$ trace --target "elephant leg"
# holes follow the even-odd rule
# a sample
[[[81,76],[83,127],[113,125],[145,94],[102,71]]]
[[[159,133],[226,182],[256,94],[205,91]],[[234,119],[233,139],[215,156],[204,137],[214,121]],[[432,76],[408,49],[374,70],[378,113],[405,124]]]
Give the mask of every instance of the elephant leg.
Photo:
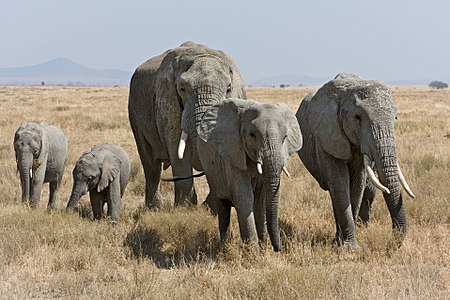
[[[157,159],[153,157],[153,153],[150,145],[147,141],[144,135],[138,130],[133,130],[135,137],[138,151],[143,168],[146,182],[145,193],[145,202],[147,207],[151,209],[156,208],[156,209],[160,208],[162,200],[161,194],[159,190],[159,185],[161,174],[162,167],[161,166],[161,162]]]
[[[217,210],[219,225],[220,240],[223,243],[227,241],[231,238],[231,229],[230,225],[231,213],[231,204],[229,200],[223,199],[217,199]]]
[[[108,188],[109,195],[107,196],[108,202],[107,201],[108,208],[107,215],[111,217],[111,221],[113,224],[117,224],[119,220],[120,207],[121,197],[120,187],[119,182],[119,178],[115,178],[110,184]]]
[[[355,233],[355,223],[353,217],[350,196],[350,178],[347,166],[345,163],[334,160],[327,160],[327,176],[328,186],[332,202],[336,225],[336,240],[338,244],[342,244],[352,249],[358,248]]]
[[[90,200],[94,218],[98,220],[102,218],[103,212],[104,198],[102,194],[96,191],[90,191]]]
[[[214,195],[210,192],[207,196],[205,201],[203,203],[204,206],[211,212],[213,216],[216,216],[218,213],[218,202],[221,200]]]
[[[363,224],[367,225],[370,221],[370,220],[372,213],[372,207],[376,194],[376,189],[374,185],[369,181],[368,181],[363,194],[360,211],[359,212],[359,219]]]
[[[49,197],[48,208],[52,209],[55,207],[58,194],[60,185],[61,185],[61,180],[62,176],[58,175],[57,176],[56,180],[50,182],[49,185]]]
[[[191,160],[192,154],[191,147],[187,146],[184,154],[184,158],[180,160],[177,153],[177,146],[169,146],[169,148],[173,148],[170,153],[170,157],[172,169],[173,176],[192,176],[192,169]],[[191,204],[193,205],[197,204],[197,196],[195,191],[193,178],[177,181],[175,183],[175,205]]]
[[[354,222],[356,222],[360,210],[361,204],[362,199],[366,181],[365,171],[364,173],[362,167],[360,170],[355,172],[351,176],[352,180],[350,182],[350,198],[352,211],[352,215],[354,220]]]
[[[30,207],[35,208],[36,208],[40,200],[42,188],[43,188],[44,180],[44,174],[36,174],[31,181],[30,190]]]
[[[255,190],[254,195],[254,197],[255,201],[253,211],[254,209],[254,215],[255,219],[256,229],[259,241],[262,242],[264,241],[267,229],[265,215],[266,217],[265,211],[266,213],[265,206],[265,200],[264,196],[262,192],[262,185],[258,185]]]

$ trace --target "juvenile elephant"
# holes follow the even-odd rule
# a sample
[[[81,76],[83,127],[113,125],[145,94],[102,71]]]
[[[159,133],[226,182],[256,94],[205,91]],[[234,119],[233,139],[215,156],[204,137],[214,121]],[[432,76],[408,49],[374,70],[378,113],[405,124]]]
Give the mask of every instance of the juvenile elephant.
[[[409,195],[413,195],[402,174],[397,161],[394,131],[394,123],[397,113],[390,89],[379,81],[364,80],[353,74],[338,74],[334,79],[324,85],[313,95],[309,95],[303,99],[296,115],[304,137],[304,146],[298,153],[303,163],[322,188],[330,192],[336,224],[336,241],[352,249],[358,247],[355,232],[355,221],[360,209],[361,201],[366,184],[366,175],[373,182],[374,186],[382,191],[392,219],[393,227],[398,234],[400,246],[407,229],[406,211],[399,184],[402,183]],[[379,180],[374,176],[373,163],[379,173]],[[374,199],[370,194],[367,198]]]
[[[13,143],[14,147],[18,172],[20,176],[22,191],[22,201],[35,208],[40,200],[40,196],[43,184],[49,181],[49,198],[48,207],[52,208],[56,205],[57,196],[62,178],[68,154],[68,142],[63,132],[57,127],[44,123],[36,124],[38,123],[29,122],[21,125],[16,131]]]
[[[73,171],[73,185],[72,192],[66,208],[73,209],[81,197],[89,191],[90,198],[93,214],[95,219],[102,219],[103,209],[106,202],[107,204],[107,215],[110,216],[113,223],[117,223],[119,219],[120,202],[126,187],[129,179],[131,166],[129,157],[125,150],[119,146],[112,143],[105,143],[87,149],[77,161]]]
[[[174,176],[187,176],[192,175],[192,167],[198,170],[202,169],[195,146],[197,135],[197,127],[204,113],[214,104],[219,103],[226,98],[234,97],[245,98],[244,84],[239,71],[236,65],[230,56],[221,51],[211,49],[205,46],[191,42],[185,42],[180,47],[168,50],[160,55],[150,59],[137,68],[132,77],[130,85],[129,104],[129,118],[146,179],[145,198],[146,205],[151,208],[160,206],[161,198],[158,188],[160,180],[162,165],[165,169],[172,165],[172,172]],[[175,182],[175,205],[186,202],[194,204],[198,202],[192,179]]]
[[[302,145],[302,137],[299,126],[293,112],[285,104],[264,104],[250,100],[229,99],[215,105],[205,113],[199,126],[198,149],[201,161],[210,189],[209,206],[214,207],[218,215],[220,236],[222,241],[229,237],[230,212],[232,205],[236,208],[240,232],[242,240],[258,249],[258,239],[263,240],[265,233],[265,223],[266,219],[269,234],[274,251],[281,251],[278,223],[278,210],[280,179],[280,174],[283,169],[288,175],[285,165],[291,154],[299,150]]]

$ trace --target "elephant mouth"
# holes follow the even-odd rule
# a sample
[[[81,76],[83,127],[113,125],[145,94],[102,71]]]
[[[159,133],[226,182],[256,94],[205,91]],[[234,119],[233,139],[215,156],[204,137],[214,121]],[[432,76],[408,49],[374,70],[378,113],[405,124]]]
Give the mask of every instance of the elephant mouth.
[[[364,154],[364,167],[367,175],[370,180],[371,180],[375,187],[382,191],[384,193],[390,194],[390,190],[381,183],[376,176],[372,168],[372,161],[368,156]],[[402,186],[411,198],[415,198],[415,194],[413,193],[402,172],[399,164],[396,161],[396,165],[398,173],[398,178]]]

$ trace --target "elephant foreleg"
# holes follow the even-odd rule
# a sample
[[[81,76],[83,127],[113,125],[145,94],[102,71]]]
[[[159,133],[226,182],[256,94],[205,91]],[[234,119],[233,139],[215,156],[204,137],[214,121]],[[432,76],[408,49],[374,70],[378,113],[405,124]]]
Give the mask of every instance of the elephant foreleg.
[[[360,171],[356,171],[351,177],[350,186],[350,198],[352,211],[352,215],[355,222],[357,221],[357,218],[360,210],[361,204],[362,199],[366,181],[365,171],[364,173],[361,168],[361,170]]]
[[[108,198],[107,196],[108,202],[107,201],[108,208],[107,215],[111,217],[111,222],[114,223],[118,223],[119,219],[120,208],[121,196],[119,181],[119,176],[111,182],[108,188],[108,194],[109,192]]]
[[[42,188],[44,183],[44,174],[41,174],[37,172],[36,173],[32,180],[31,179],[30,192],[30,207],[35,208],[36,208],[40,200]]]
[[[219,225],[220,240],[223,243],[227,242],[231,237],[231,229],[230,225],[231,213],[231,204],[229,200],[217,199],[217,210]]]
[[[178,158],[177,150],[176,146],[168,147],[172,149],[171,150],[170,157],[172,169],[173,176],[192,176],[192,164],[191,166],[192,148],[188,145],[187,145],[183,159]],[[175,181],[175,205],[192,204],[197,204],[197,196],[194,187],[193,177],[185,180]]]
[[[98,220],[102,218],[103,213],[104,197],[102,194],[96,191],[90,191],[90,200],[93,213],[93,217]]]

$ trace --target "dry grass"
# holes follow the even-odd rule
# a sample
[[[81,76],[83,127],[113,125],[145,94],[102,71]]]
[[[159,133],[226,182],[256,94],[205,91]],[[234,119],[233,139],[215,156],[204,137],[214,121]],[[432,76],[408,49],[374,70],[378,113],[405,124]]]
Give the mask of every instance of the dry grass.
[[[398,250],[393,247],[390,220],[383,198],[377,198],[373,223],[367,227],[358,227],[357,234],[362,250],[356,254],[333,248],[334,223],[328,194],[321,190],[296,157],[290,158],[289,167],[293,179],[282,178],[280,219],[284,252],[273,253],[268,241],[259,257],[250,257],[241,247],[235,218],[233,222],[235,236],[230,246],[219,247],[217,221],[201,208],[172,208],[172,185],[163,183],[162,188],[166,201],[162,211],[150,212],[143,209],[144,178],[127,117],[127,88],[69,87],[0,87],[0,270],[0,299],[54,298],[95,299],[268,299],[330,298],[347,299],[361,298],[366,299],[449,299],[449,270],[450,180],[450,91],[421,88],[393,88],[394,98],[399,110],[397,125],[398,152],[404,172],[416,194],[416,199],[406,199],[410,229],[403,246]],[[46,185],[38,209],[30,210],[20,204],[20,184],[15,169],[12,141],[15,130],[24,121],[45,121],[59,126],[67,135],[70,145],[68,164],[56,210],[50,213],[45,210],[48,194]],[[86,147],[109,141],[122,145],[129,153],[133,163],[131,181],[124,196],[120,225],[112,228],[107,221],[92,221],[88,197],[83,197],[80,204],[82,215],[64,212],[72,183],[71,172],[75,161]],[[256,99],[270,99],[275,102],[286,102],[295,112],[300,101],[312,88],[248,89],[248,97]],[[196,181],[199,198],[204,199],[208,190],[203,177]]]

